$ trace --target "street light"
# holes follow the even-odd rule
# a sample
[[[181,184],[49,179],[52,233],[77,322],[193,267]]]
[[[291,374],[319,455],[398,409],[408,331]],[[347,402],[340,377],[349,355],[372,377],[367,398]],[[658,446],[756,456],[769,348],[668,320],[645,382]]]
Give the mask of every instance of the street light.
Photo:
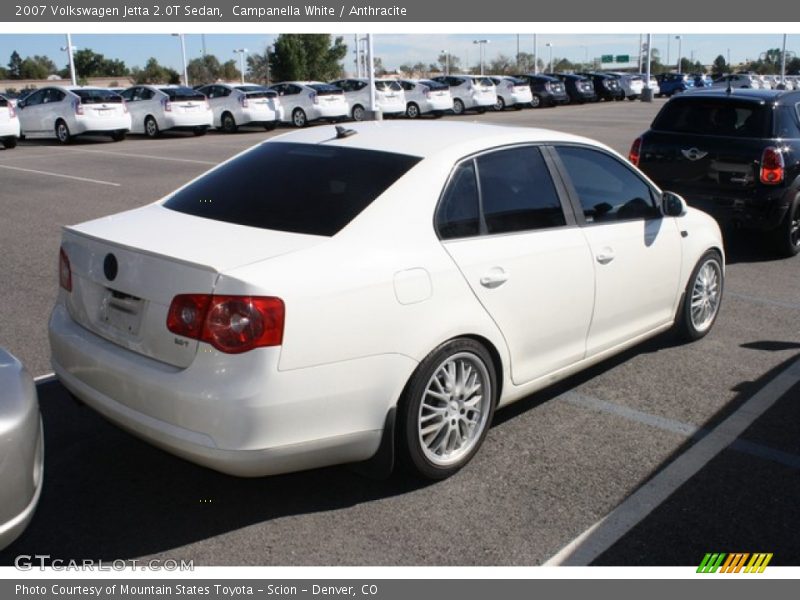
[[[244,73],[245,74],[244,66],[245,54],[249,51],[245,48],[241,48],[239,49],[234,49],[232,53],[238,53],[240,56],[240,66],[241,84],[245,83]]]
[[[676,35],[675,38],[678,42],[678,51],[677,68],[678,74],[681,74],[681,44],[682,36],[680,35]]]
[[[187,65],[186,54],[185,42],[185,38],[183,33],[173,33],[172,36],[180,38],[182,57],[183,70],[184,78],[184,85],[189,88],[189,82]]]
[[[77,86],[77,75],[74,60],[74,52],[78,49],[72,45],[71,38],[71,34],[66,34],[67,46],[65,47],[61,47],[61,51],[66,51],[68,55],[69,66],[70,70],[71,82],[73,86]]]
[[[450,62],[448,50],[444,49],[440,51],[443,53],[445,57],[445,75],[449,75],[449,62]]]
[[[546,45],[549,49],[549,73],[553,73],[553,48],[554,44],[550,42],[547,42]]]
[[[473,40],[473,44],[478,44],[480,49],[480,75],[483,76],[484,74],[484,48],[486,44],[490,43],[490,40],[486,39],[482,39],[480,40]]]

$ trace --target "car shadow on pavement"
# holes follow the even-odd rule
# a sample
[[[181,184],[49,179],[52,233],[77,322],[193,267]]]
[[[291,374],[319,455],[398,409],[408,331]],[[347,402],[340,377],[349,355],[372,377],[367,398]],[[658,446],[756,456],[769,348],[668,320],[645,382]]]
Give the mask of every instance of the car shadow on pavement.
[[[761,232],[742,230],[725,231],[724,240],[727,264],[769,262],[783,259],[776,252],[774,241],[769,235]]]
[[[395,473],[389,480],[377,481],[360,476],[347,467],[334,467],[292,474],[252,479],[232,477],[197,466],[154,448],[110,424],[92,410],[73,400],[58,382],[53,381],[39,386],[38,391],[45,432],[45,477],[41,500],[33,520],[23,535],[0,554],[0,565],[12,565],[18,555],[44,555],[66,561],[88,559],[108,561],[154,554],[255,524],[289,515],[333,510],[413,491],[427,485],[402,473]]]

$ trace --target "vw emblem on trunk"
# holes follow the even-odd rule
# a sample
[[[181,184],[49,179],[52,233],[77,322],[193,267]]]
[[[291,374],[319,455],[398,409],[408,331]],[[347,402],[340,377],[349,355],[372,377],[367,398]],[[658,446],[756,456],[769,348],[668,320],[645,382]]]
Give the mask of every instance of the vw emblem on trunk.
[[[103,264],[103,271],[105,276],[107,280],[112,281],[116,278],[118,271],[118,263],[116,257],[112,253],[108,253],[105,257]]]
[[[682,155],[690,160],[695,161],[704,158],[708,153],[697,148],[695,147],[686,150],[681,150]]]

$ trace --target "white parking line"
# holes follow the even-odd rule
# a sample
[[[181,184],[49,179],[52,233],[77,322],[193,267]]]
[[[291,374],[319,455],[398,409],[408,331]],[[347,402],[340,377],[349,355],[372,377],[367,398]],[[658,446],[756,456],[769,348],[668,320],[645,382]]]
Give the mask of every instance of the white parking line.
[[[36,384],[41,384],[48,383],[56,379],[54,372],[50,372],[33,378]]]
[[[145,159],[149,159],[163,161],[180,162],[216,166],[220,161],[205,161],[201,160],[180,158],[138,154],[108,151],[89,150],[73,148],[68,151],[73,152],[99,154],[106,156],[112,156],[129,157]]]
[[[64,178],[73,180],[117,187],[121,187],[121,184],[100,180],[92,179],[58,173],[29,169],[0,164],[0,168],[25,172],[54,177]]]
[[[716,427],[632,494],[611,512],[589,528],[547,561],[544,566],[587,566],[626,534],[660,505],[723,450],[733,444],[742,433],[794,385],[800,380],[800,360],[796,360],[773,379]]]

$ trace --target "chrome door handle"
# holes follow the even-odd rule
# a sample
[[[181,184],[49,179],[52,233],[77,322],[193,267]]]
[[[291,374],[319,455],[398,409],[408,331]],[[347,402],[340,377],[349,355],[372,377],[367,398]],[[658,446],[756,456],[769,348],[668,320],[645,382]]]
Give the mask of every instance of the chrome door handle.
[[[614,260],[616,254],[609,248],[607,248],[602,251],[596,255],[596,260],[601,264],[607,264]]]
[[[485,287],[492,289],[501,285],[507,281],[509,276],[505,271],[498,267],[491,270],[480,279],[480,284]]]

